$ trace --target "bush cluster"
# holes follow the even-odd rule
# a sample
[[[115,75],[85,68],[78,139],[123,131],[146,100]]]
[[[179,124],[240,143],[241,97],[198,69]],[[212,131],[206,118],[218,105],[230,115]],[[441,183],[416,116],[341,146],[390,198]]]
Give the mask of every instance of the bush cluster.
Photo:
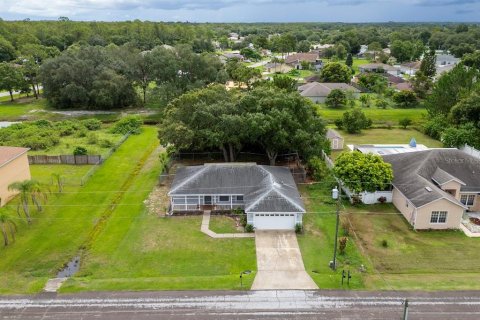
[[[112,133],[121,134],[126,134],[130,132],[132,134],[139,134],[141,130],[140,130],[143,123],[139,116],[127,116],[115,123],[111,130]]]

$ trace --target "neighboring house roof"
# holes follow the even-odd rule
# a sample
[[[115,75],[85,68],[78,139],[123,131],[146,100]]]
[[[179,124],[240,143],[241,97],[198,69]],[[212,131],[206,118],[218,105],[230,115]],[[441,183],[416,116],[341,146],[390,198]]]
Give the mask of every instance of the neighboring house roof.
[[[437,77],[442,74],[446,72],[448,72],[452,70],[456,65],[457,64],[449,64],[445,65],[439,66],[437,64],[436,69],[436,75]]]
[[[401,67],[410,69],[414,70],[418,70],[420,69],[421,61],[412,61],[414,62],[409,62],[401,64]]]
[[[243,55],[242,55],[238,53],[224,53],[223,56],[228,59],[236,58],[241,60],[244,59]]]
[[[377,70],[382,69],[385,71],[393,71],[397,70],[395,67],[387,64],[379,63],[371,63],[367,64],[359,65],[359,69],[368,70]]]
[[[344,139],[343,138],[338,132],[333,129],[330,129],[330,127],[327,131],[326,135],[327,139],[338,138]]]
[[[442,190],[438,186],[439,182],[443,184],[449,179],[453,178],[461,184],[461,192],[480,192],[480,160],[457,149],[430,149],[430,150],[399,154],[385,155],[384,160],[392,165],[394,175],[394,179],[392,183],[415,207],[420,207],[437,200],[445,199],[465,208],[465,206],[448,193]]]
[[[320,76],[318,75],[313,75],[311,76],[305,77],[304,80],[309,83],[312,82],[316,82],[320,81]]]
[[[285,167],[267,166],[248,163],[224,163],[220,164],[206,164],[202,166],[193,166],[181,167],[177,171],[168,196],[183,195],[244,195],[245,212],[305,212],[304,206],[291,173],[289,169]]]
[[[443,185],[449,182],[454,181],[458,182],[459,184],[466,185],[464,182],[453,176],[440,168],[437,168],[433,174],[432,176],[432,180],[436,183],[440,185]]]
[[[301,86],[297,88],[299,89],[301,95],[305,97],[326,97],[333,89],[338,89],[346,91],[352,91],[357,93],[361,91],[352,86],[345,83],[324,83],[312,82]]]
[[[461,61],[460,60],[460,59],[453,56],[454,55],[449,54],[437,53],[436,56],[436,64],[437,66],[442,65],[447,65],[452,64],[454,65]]]
[[[290,55],[285,58],[285,63],[289,64],[298,62],[305,61],[312,63],[316,62],[317,61],[319,57],[318,53],[295,53],[297,54]]]
[[[404,82],[402,83],[398,83],[394,85],[397,90],[404,91],[413,91],[413,86],[408,82]]]
[[[403,83],[406,81],[401,77],[390,74],[386,74],[388,75],[386,77],[388,82],[395,84]]]
[[[12,161],[24,154],[29,150],[28,148],[0,146],[0,167],[2,167]]]

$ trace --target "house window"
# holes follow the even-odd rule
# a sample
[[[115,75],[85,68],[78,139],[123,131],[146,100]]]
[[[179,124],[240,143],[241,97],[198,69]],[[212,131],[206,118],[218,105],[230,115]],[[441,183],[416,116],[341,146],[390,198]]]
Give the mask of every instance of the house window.
[[[228,196],[219,196],[219,201],[222,202],[228,202],[230,201],[230,197]]]
[[[473,206],[474,202],[475,196],[474,194],[462,194],[460,200],[462,204],[469,206]]]
[[[244,200],[243,195],[237,195],[236,198],[237,201],[243,201]]]
[[[447,215],[447,211],[433,211],[431,215],[431,218],[430,223],[445,223],[446,221]]]

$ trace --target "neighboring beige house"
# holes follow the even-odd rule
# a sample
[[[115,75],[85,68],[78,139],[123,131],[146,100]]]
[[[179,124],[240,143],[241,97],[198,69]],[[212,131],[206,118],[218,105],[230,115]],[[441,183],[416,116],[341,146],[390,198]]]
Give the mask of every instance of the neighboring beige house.
[[[423,151],[384,155],[384,160],[392,165],[394,173],[392,202],[395,206],[415,229],[456,229],[460,227],[463,215],[480,211],[480,159],[457,149],[432,149]]]
[[[353,93],[354,98],[358,98],[360,95],[360,90],[352,86],[345,83],[327,83],[311,82],[297,88],[302,96],[310,99],[315,103],[324,103],[327,97],[333,89],[339,89],[346,92],[349,91]]]
[[[29,164],[27,154],[28,149],[26,148],[0,146],[0,207],[5,205],[16,193],[8,190],[8,187],[11,183],[31,179]]]
[[[302,70],[302,62],[307,62],[311,64],[311,65],[315,65],[321,63],[318,53],[312,52],[314,53],[298,53],[290,55],[285,58],[285,63],[290,66],[298,70]]]
[[[344,138],[336,131],[332,129],[328,129],[326,135],[327,139],[331,142],[331,150],[343,150],[344,146]]]
[[[293,69],[292,67],[286,64],[282,63],[269,63],[265,65],[265,68],[266,72],[271,73],[287,73]]]

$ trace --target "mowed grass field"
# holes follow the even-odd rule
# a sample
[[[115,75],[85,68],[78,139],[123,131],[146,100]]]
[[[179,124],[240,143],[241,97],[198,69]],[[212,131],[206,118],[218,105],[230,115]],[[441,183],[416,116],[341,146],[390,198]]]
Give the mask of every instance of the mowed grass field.
[[[350,237],[347,243],[346,249],[344,254],[338,253],[337,260],[337,271],[332,271],[329,266],[329,262],[333,260],[333,249],[335,240],[336,208],[336,204],[331,198],[331,190],[333,186],[333,182],[323,181],[318,184],[307,186],[301,186],[300,191],[308,212],[303,216],[304,233],[297,236],[303,259],[306,270],[319,287],[321,289],[336,289],[341,288],[360,289],[364,287],[364,280],[365,274],[358,271],[362,264],[367,264],[366,260],[362,257],[354,240]],[[341,275],[343,270],[351,272],[352,277],[349,287],[347,284],[341,285]],[[339,237],[347,236],[341,224],[339,227]]]
[[[31,114],[33,110],[38,110],[34,112],[41,112],[47,108],[46,99],[40,99],[36,100],[35,98],[23,98],[10,103],[9,98],[6,101],[4,96],[1,98],[5,101],[0,101],[0,121],[10,121],[17,120],[23,116]]]
[[[362,110],[368,118],[371,118],[374,124],[385,124],[389,123],[393,126],[398,126],[398,121],[404,118],[408,118],[412,120],[414,125],[419,125],[426,121],[427,113],[426,109],[421,108],[407,109],[394,109],[362,108]],[[334,120],[342,118],[344,112],[351,109],[346,108],[342,109],[333,109],[320,105],[318,107],[318,114],[323,118],[332,124]]]
[[[413,231],[402,215],[396,213],[396,209],[391,205],[376,205],[351,209],[348,216],[359,239],[359,243],[372,262],[376,272],[369,272],[365,279],[366,288],[371,289],[426,290],[478,290],[480,281],[480,239],[467,237],[460,231]],[[381,244],[386,240],[387,246]]]
[[[102,226],[102,216],[105,220],[109,215],[113,206],[123,199],[131,180],[135,178],[144,161],[158,145],[158,141],[156,137],[156,128],[146,126],[142,134],[130,137],[102,166],[83,187],[76,185],[68,186],[63,194],[51,194],[43,212],[34,214],[34,220],[31,225],[27,225],[23,220],[18,220],[18,231],[15,242],[9,246],[0,248],[0,293],[32,293],[41,291],[48,278],[54,277],[56,273],[65,263],[78,254],[80,246],[87,246],[94,238],[96,233]],[[38,173],[37,169],[41,171],[41,167],[33,167],[33,176],[43,180],[48,180],[48,173]],[[16,204],[13,200],[7,207],[15,217]],[[80,177],[83,172],[71,173]],[[59,170],[66,169],[60,165]]]

